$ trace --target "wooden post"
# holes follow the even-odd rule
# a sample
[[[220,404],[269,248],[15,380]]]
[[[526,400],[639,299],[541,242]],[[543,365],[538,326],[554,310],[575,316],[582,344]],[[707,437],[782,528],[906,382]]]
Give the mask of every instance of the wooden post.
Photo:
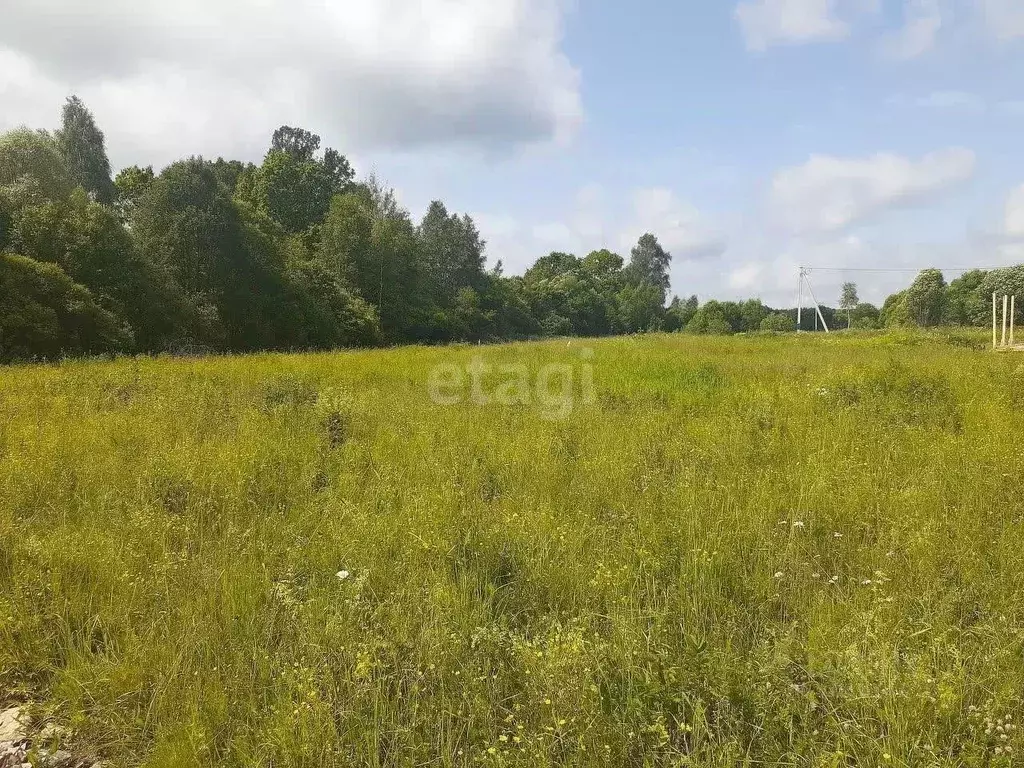
[[[993,350],[998,349],[997,324],[997,295],[994,291],[992,295],[992,344]]]
[[[800,266],[800,271],[798,285],[797,310],[797,333],[802,332],[802,302],[803,292],[804,272],[804,268]]]
[[[1008,295],[1004,295],[1003,303],[1002,326],[1001,346],[1006,346],[1007,342],[1008,318],[1009,299]]]
[[[1015,295],[1011,296],[1010,305],[1010,329],[1009,342],[1011,347],[1015,346]]]

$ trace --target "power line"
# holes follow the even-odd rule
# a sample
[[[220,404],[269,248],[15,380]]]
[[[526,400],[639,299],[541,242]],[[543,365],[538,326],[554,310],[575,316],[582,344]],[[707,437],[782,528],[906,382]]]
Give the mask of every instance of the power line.
[[[813,271],[822,272],[862,272],[885,273],[917,273],[926,269],[934,269],[932,267],[920,268],[866,268],[846,267],[842,268],[836,267],[804,267],[809,272]],[[942,272],[966,272],[976,270],[988,271],[1008,268],[1013,265],[1003,265],[994,267],[990,266],[980,266],[949,268],[947,267],[934,267],[936,269]]]

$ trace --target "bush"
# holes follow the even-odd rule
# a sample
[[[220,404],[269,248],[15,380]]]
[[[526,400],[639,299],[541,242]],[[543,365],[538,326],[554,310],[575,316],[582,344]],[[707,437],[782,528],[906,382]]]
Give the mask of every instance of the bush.
[[[734,330],[727,319],[720,303],[716,301],[709,301],[697,311],[686,327],[687,332],[702,335],[730,335]]]
[[[785,333],[790,332],[795,332],[796,328],[796,324],[792,317],[783,313],[775,313],[766,317],[760,322],[760,331]]]
[[[0,362],[33,359],[51,359],[66,355],[103,353],[123,349],[130,341],[127,332],[119,327],[114,316],[97,305],[89,291],[75,282],[57,265],[38,262],[23,256],[0,253]]]

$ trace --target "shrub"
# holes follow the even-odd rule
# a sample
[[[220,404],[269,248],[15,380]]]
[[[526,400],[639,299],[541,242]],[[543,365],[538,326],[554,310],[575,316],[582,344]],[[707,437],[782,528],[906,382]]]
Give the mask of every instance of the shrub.
[[[128,335],[117,323],[113,315],[99,307],[88,290],[75,282],[57,265],[38,262],[20,255],[0,254],[0,362],[31,359],[52,359],[65,355],[102,353],[122,349],[130,342]]]
[[[796,326],[795,321],[789,315],[782,313],[775,313],[766,317],[760,322],[760,331],[785,333],[796,331]]]

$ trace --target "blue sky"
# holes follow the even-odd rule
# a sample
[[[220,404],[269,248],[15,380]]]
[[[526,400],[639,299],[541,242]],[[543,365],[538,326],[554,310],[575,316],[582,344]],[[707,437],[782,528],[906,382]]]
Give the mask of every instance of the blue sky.
[[[649,228],[673,252],[673,291],[708,298],[758,296],[775,305],[793,301],[796,265],[905,268],[992,265],[1024,260],[1024,3],[1019,0],[768,0],[611,3],[556,0],[393,0],[368,5],[272,0],[255,7],[237,0],[184,0],[176,4],[103,0],[85,12],[72,0],[15,0],[0,38],[0,128],[23,123],[52,127],[64,96],[75,91],[92,107],[106,133],[114,165],[167,162],[188,153],[259,160],[273,127],[284,122],[312,128],[352,158],[358,170],[378,174],[416,215],[435,197],[474,216],[489,244],[489,256],[516,273],[550,250],[586,251],[607,245],[628,257],[629,244]],[[879,300],[913,276],[889,273],[823,274],[815,277],[816,289],[827,302],[844,278],[857,280],[864,298]]]

